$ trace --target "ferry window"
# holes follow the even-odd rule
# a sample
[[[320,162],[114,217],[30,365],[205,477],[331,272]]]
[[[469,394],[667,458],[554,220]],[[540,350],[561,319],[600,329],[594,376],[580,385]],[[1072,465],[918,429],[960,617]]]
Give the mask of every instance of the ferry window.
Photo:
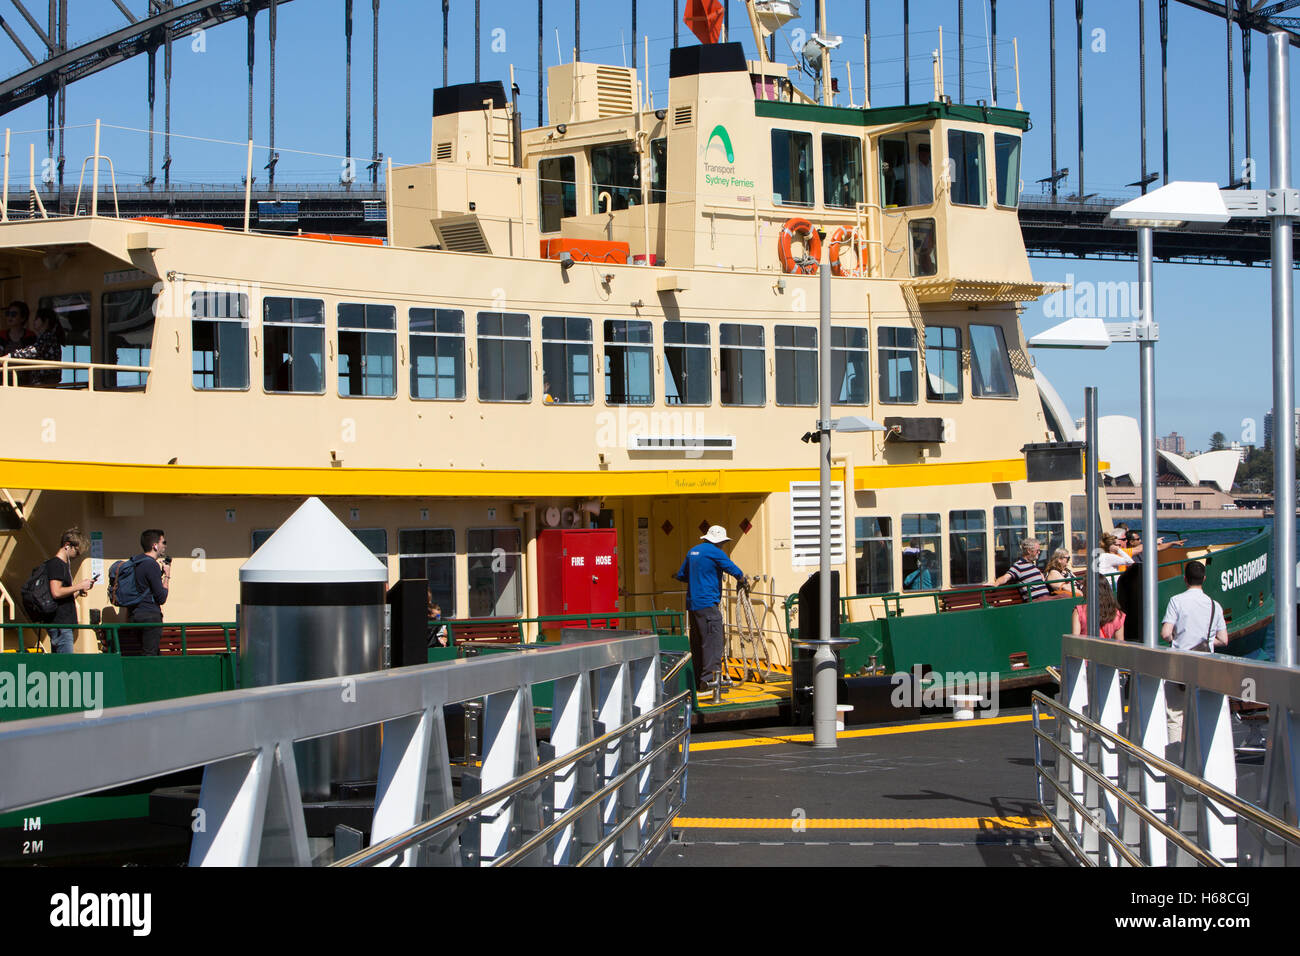
[[[592,324],[590,318],[572,317],[542,317],[542,349],[544,388],[544,401],[548,404],[591,404],[593,400],[593,363]]]
[[[539,160],[538,172],[541,232],[554,232],[560,230],[562,219],[577,216],[577,201],[575,159],[571,156]]]
[[[813,143],[811,133],[777,130],[771,130],[772,152],[773,203],[784,205],[812,206],[814,202],[812,174],[813,158]]]
[[[936,237],[935,219],[919,219],[909,222],[909,228],[912,275],[917,277],[934,276],[937,272]]]
[[[1064,505],[1059,502],[1035,502],[1034,507],[1034,535],[1040,542],[1040,564],[1044,566],[1056,549],[1066,546],[1064,516]]]
[[[994,133],[996,172],[997,204],[1006,207],[1018,207],[1020,188],[1020,162],[1021,138],[1010,134]]]
[[[918,362],[916,332],[911,328],[882,327],[878,329],[879,401],[889,404],[916,404],[918,400],[917,368]]]
[[[961,330],[954,328],[930,326],[925,330],[927,400],[939,402],[960,402],[962,398],[961,353]]]
[[[92,362],[90,304],[91,298],[89,293],[74,293],[41,297],[38,302],[38,309],[51,309],[55,312],[62,330],[61,361],[68,362],[88,363]],[[59,384],[63,386],[87,386],[89,382],[89,371],[84,369],[63,369]]]
[[[322,300],[269,297],[263,299],[264,371],[264,391],[269,392],[320,394],[324,392],[324,304]]]
[[[101,300],[105,361],[110,364],[145,367],[149,366],[154,325],[154,294],[150,288],[104,292]],[[144,372],[106,372],[104,387],[111,389],[139,389],[145,386],[148,374]]]
[[[863,180],[861,158],[861,142],[858,138],[823,133],[822,142],[823,195],[827,207],[854,208],[862,201]]]
[[[664,385],[666,405],[711,405],[711,390],[712,374],[709,325],[705,323],[670,321],[663,324],[665,367]]]
[[[941,588],[942,545],[939,514],[902,514],[901,519],[901,536],[907,543],[902,552],[903,591],[932,590]]]
[[[631,143],[592,147],[591,152],[593,212],[601,213],[626,209],[641,204],[640,156]],[[608,193],[612,206],[606,207],[601,193]]]
[[[605,398],[608,405],[652,405],[654,400],[652,326],[649,321],[629,320],[605,320],[604,325]]]
[[[243,390],[249,388],[249,347],[248,298],[245,294],[226,292],[193,292],[191,296],[192,367],[193,387],[200,390]]]
[[[766,391],[764,330],[762,326],[721,323],[719,329],[719,353],[721,405],[762,406],[766,401]]]
[[[651,186],[650,203],[656,203],[667,202],[667,137],[652,140],[650,145],[651,177]]]
[[[399,578],[406,580],[425,580],[434,604],[438,604],[445,619],[456,615],[455,563],[456,553],[454,529],[445,528],[398,530]]]
[[[863,328],[833,326],[831,330],[832,403],[840,405],[864,405],[868,403],[869,393],[869,346],[867,329]]]
[[[961,130],[948,130],[948,147],[949,169],[951,174],[950,193],[951,202],[955,204],[978,206],[986,206],[987,199],[985,175],[984,136],[982,132]]]
[[[1028,537],[1027,507],[1021,506],[995,506],[993,522],[994,568],[994,578],[1001,577],[1020,556],[1020,543]]]
[[[468,530],[468,567],[469,617],[513,617],[522,613],[521,555],[521,532],[517,529],[491,529]]]
[[[1075,495],[1070,497],[1071,550],[1077,556],[1086,556],[1087,550],[1087,514],[1086,495]]]
[[[459,310],[420,308],[411,308],[408,313],[410,336],[410,394],[413,399],[460,400],[465,398],[465,339],[464,312]]]
[[[891,134],[879,137],[880,168],[882,204],[887,207],[903,207],[917,205],[930,205],[933,201],[933,175],[931,157],[930,135],[928,131]]]
[[[479,397],[481,401],[528,402],[531,398],[531,374],[532,358],[530,320],[527,314],[480,312],[477,316],[477,326]]]
[[[1016,397],[1018,393],[1010,365],[1002,330],[999,326],[977,325],[972,324],[970,328],[972,397]]]
[[[804,406],[816,405],[818,401],[817,331],[814,327],[777,325],[774,330],[776,390],[777,405]]]
[[[892,591],[892,538],[890,517],[856,517],[855,522],[855,594],[884,594]]]
[[[396,309],[391,306],[347,303],[338,305],[338,395],[345,397],[392,397],[396,395]]]
[[[955,510],[949,512],[949,540],[951,551],[950,586],[980,584],[985,583],[987,566],[986,551],[986,516],[982,510]]]

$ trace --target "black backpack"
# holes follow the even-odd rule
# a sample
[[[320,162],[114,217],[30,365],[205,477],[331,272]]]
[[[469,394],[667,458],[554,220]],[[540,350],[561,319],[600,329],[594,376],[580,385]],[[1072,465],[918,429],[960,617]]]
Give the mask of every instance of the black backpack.
[[[34,568],[21,590],[21,599],[24,610],[30,620],[36,623],[46,623],[52,620],[58,605],[53,597],[46,563],[42,562]]]

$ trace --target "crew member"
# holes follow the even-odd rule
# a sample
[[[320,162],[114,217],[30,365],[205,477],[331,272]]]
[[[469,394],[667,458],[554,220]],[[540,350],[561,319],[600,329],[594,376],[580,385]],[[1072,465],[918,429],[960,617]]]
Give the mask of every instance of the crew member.
[[[745,574],[718,545],[730,540],[724,527],[713,525],[701,539],[701,543],[690,550],[675,578],[687,583],[690,640],[693,663],[698,679],[698,691],[712,691],[720,675],[724,640],[723,621],[720,607],[722,574],[726,572],[734,576],[742,587],[746,581]]]

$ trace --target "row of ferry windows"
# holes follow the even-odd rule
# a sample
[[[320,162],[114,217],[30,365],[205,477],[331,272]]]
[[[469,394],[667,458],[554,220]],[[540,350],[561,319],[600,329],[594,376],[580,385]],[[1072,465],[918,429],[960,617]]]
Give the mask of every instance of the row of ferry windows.
[[[938,590],[946,586],[984,585],[1003,575],[1020,555],[1020,542],[1032,535],[1041,543],[1038,565],[1045,570],[1057,548],[1067,548],[1074,557],[1086,553],[1086,496],[1070,496],[1067,528],[1066,507],[1062,502],[1034,502],[1031,533],[1029,507],[1014,505],[993,507],[991,527],[984,509],[949,510],[945,535],[941,513],[901,514],[896,536],[892,517],[858,517],[855,522],[855,594],[870,594]],[[901,544],[901,580],[894,581],[894,552],[896,543]],[[989,572],[989,540],[992,544],[992,568]]]
[[[323,300],[267,297],[263,302],[263,390],[321,394],[324,390],[325,321]],[[341,396],[394,397],[397,392],[397,310],[391,306],[345,303],[338,306],[338,389]],[[200,390],[241,390],[249,387],[248,296],[231,293],[192,294],[193,385]],[[429,400],[463,400],[466,396],[466,315],[460,310],[413,308],[409,310],[410,397]],[[479,401],[526,402],[533,398],[531,318],[528,314],[481,312],[476,315]],[[545,316],[541,319],[544,401],[548,404],[592,404],[599,384],[594,359],[593,320],[585,317]],[[612,405],[653,405],[656,399],[653,324],[643,320],[603,320],[604,399]],[[664,399],[668,405],[710,405],[713,401],[712,329],[706,322],[663,323]],[[767,404],[766,328],[760,325],[718,324],[719,399],[722,405],[759,406]],[[815,405],[818,401],[817,328],[776,324],[773,329],[777,405]],[[919,348],[914,328],[878,328],[878,402],[915,405],[919,397]],[[869,400],[869,342],[866,328],[832,327],[833,402],[844,405],[866,405]],[[969,325],[972,397],[1016,397],[1017,391],[1000,326]],[[931,325],[924,336],[927,355],[926,395],[929,401],[958,402],[963,399],[963,329]]]

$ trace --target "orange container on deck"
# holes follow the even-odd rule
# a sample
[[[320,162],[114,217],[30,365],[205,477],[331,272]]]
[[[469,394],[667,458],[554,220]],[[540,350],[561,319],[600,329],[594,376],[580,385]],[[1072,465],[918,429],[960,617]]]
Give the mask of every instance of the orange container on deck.
[[[630,244],[623,242],[600,240],[588,240],[568,238],[541,239],[541,258],[559,260],[564,252],[569,253],[575,262],[619,263],[627,264],[630,253]]]

